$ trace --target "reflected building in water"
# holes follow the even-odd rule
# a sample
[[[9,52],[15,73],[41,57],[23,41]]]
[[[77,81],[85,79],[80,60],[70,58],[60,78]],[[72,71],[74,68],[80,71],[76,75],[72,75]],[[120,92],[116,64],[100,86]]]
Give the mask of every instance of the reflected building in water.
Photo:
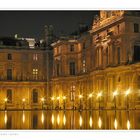
[[[123,129],[127,130],[132,129],[140,129],[140,125],[139,121],[140,119],[139,114],[140,116],[140,111],[111,111],[103,110],[103,111],[99,113],[99,111],[91,111],[93,112],[85,111],[80,112],[78,111],[65,111],[67,112],[61,111],[33,111],[1,111],[0,114],[0,129],[99,129],[110,129],[114,130]]]

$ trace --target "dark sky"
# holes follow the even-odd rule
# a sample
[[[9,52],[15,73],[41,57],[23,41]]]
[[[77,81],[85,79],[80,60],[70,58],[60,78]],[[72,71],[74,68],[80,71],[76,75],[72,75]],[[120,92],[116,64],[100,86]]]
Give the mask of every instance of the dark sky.
[[[99,14],[98,13],[97,11],[0,11],[0,36],[12,36],[15,34],[21,35],[19,36],[22,37],[28,37],[39,38],[43,38],[44,30],[44,25],[48,25],[50,24],[54,26],[55,31],[58,36],[62,31],[68,34],[74,31],[79,28],[78,27],[79,23],[84,23],[88,25],[92,25],[91,24],[95,15]]]

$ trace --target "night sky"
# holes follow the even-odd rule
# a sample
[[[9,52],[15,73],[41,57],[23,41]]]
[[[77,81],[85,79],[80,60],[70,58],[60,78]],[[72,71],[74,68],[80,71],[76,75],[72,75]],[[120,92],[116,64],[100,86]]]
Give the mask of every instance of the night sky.
[[[21,37],[32,37],[38,39],[43,38],[44,36],[44,25],[48,25],[50,24],[54,26],[55,32],[57,36],[61,34],[62,32],[65,34],[69,34],[77,29],[78,29],[78,25],[81,23],[84,23],[88,25],[88,26],[92,25],[93,17],[99,13],[96,11],[0,11],[0,36],[13,36],[16,34],[17,34]]]

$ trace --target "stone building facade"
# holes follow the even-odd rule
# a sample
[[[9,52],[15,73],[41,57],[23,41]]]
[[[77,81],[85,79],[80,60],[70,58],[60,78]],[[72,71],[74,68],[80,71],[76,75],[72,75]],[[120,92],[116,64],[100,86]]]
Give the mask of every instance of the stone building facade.
[[[0,40],[0,109],[6,108],[13,109],[19,108],[20,109],[24,108],[29,109],[38,109],[43,107],[48,108],[65,108],[69,109],[74,108],[81,108],[88,109],[92,108],[97,109],[102,108],[106,109],[117,108],[139,108],[140,102],[140,24],[140,12],[134,11],[123,11],[100,11],[100,15],[94,19],[92,28],[86,32],[82,33],[77,36],[62,37],[58,40],[54,42],[53,26],[45,26],[45,32],[46,34],[44,46],[41,46],[37,43],[35,47],[30,47],[22,42],[17,41],[15,45],[5,45]]]
[[[140,67],[139,63],[140,57],[140,32],[139,28],[140,24],[140,13],[136,11],[100,11],[100,16],[96,18],[93,22],[92,29],[76,38],[68,38],[62,39],[52,44],[54,51],[53,75],[52,80],[52,91],[53,95],[56,99],[56,105],[60,104],[60,102],[62,107],[64,104],[63,96],[66,96],[66,105],[69,109],[74,106],[77,108],[81,107],[86,108],[90,108],[92,105],[92,108],[104,108],[108,109],[113,108],[138,108],[140,103]],[[56,98],[59,96],[61,98]]]

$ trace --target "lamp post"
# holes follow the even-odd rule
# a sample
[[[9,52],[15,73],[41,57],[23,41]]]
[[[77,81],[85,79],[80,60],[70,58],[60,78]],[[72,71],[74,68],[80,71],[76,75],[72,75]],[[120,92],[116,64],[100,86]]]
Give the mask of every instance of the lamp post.
[[[44,108],[44,100],[45,100],[42,96],[41,100],[42,104],[42,111]]]
[[[89,108],[92,109],[92,94],[93,93],[89,94],[89,106],[90,104]]]
[[[117,90],[113,92],[114,100],[114,106],[116,110],[116,96],[118,95],[118,91]]]
[[[4,99],[5,105],[5,111],[7,108],[7,103],[8,99],[6,98]]]
[[[129,95],[131,91],[130,87],[129,89],[127,89],[125,93],[127,100],[127,110],[129,107]]]
[[[66,96],[63,96],[63,102],[64,104],[63,107],[65,111],[66,101]]]
[[[23,107],[23,111],[25,107],[25,98],[23,98],[22,101]]]
[[[101,100],[102,92],[99,92],[97,96],[97,97],[99,100],[99,111],[100,109],[100,104]]]
[[[59,103],[60,97],[57,97],[58,103],[58,108],[59,110],[59,106],[60,102]]]
[[[51,96],[52,104],[52,111],[53,109],[54,103],[54,99],[56,98],[52,97]]]
[[[79,95],[80,103],[80,110],[82,106],[82,100],[83,96],[81,95]]]

